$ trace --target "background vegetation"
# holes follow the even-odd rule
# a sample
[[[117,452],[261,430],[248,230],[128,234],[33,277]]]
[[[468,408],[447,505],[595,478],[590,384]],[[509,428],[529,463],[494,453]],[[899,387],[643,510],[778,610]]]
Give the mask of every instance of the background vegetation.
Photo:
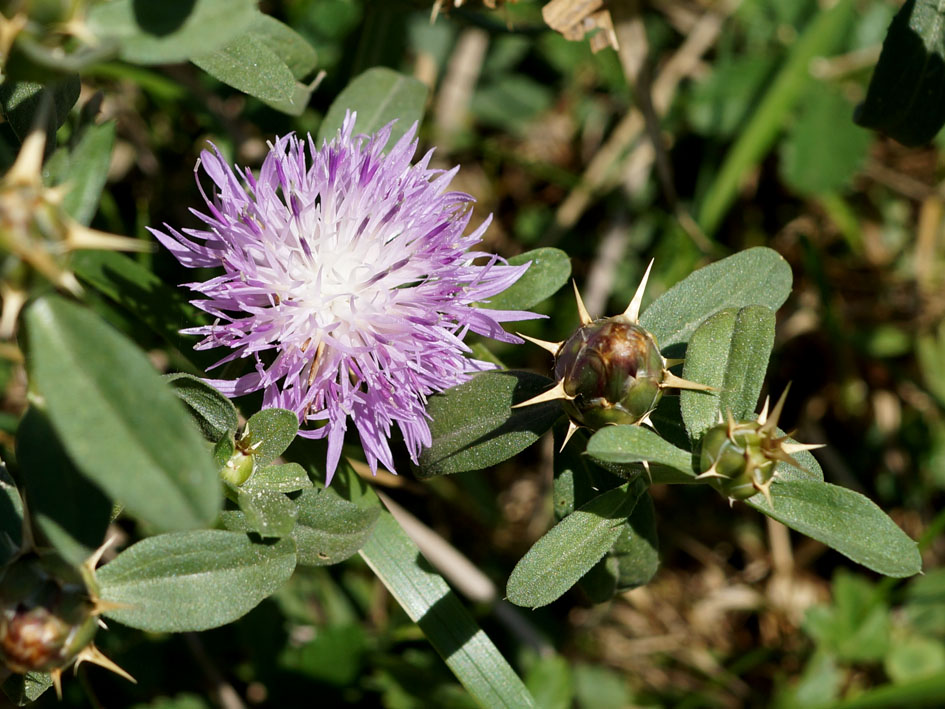
[[[814,0],[655,1],[612,8],[618,51],[568,39],[546,26],[537,1],[442,8],[434,23],[427,1],[287,0],[260,3],[260,9],[288,24],[315,47],[320,80],[302,114],[293,117],[218,81],[191,63],[147,67],[113,60],[84,69],[79,104],[115,122],[116,143],[94,227],[144,238],[146,225],[195,223],[187,210],[199,200],[192,173],[199,152],[210,139],[239,164],[258,165],[272,136],[292,130],[316,134],[329,105],[350,80],[371,67],[386,66],[419,79],[431,89],[420,136],[442,166],[462,165],[453,186],[477,197],[475,222],[494,214],[484,247],[508,257],[539,246],[556,246],[571,255],[574,277],[592,314],[622,312],[651,257],[656,262],[644,305],[698,266],[749,246],[767,245],[786,257],[794,272],[794,294],[778,314],[777,340],[767,380],[774,395],[793,382],[782,425],[802,440],[829,444],[817,454],[827,478],[875,499],[923,549],[926,575],[905,581],[882,580],[817,543],[796,536],[747,507],[685,486],[654,488],[662,568],[650,584],[597,605],[576,590],[535,613],[499,602],[512,567],[552,522],[550,439],[496,469],[418,481],[404,460],[400,477],[379,474],[376,485],[434,533],[433,549],[457,548],[466,560],[445,557],[478,618],[544,707],[934,706],[945,702],[945,515],[941,514],[945,481],[945,239],[944,140],[911,148],[853,124],[897,2],[858,0],[830,9]],[[125,706],[184,709],[214,706],[320,706],[453,707],[475,706],[426,640],[357,556],[342,565],[298,570],[289,583],[237,623],[198,635],[141,634],[114,623],[98,644],[139,680],[136,686],[94,668],[65,683],[64,706]],[[578,323],[573,295],[566,288],[539,306],[550,318],[521,326],[524,333],[552,341],[565,338]],[[96,309],[172,369],[175,354],[147,328],[98,295]],[[25,401],[24,381],[14,365],[3,361],[3,442],[9,444]],[[548,354],[526,346],[500,349],[506,365],[547,373]],[[171,285],[190,279],[165,252],[135,256]],[[11,123],[0,125],[0,164],[12,164],[16,141]],[[76,122],[67,121],[58,134],[67,143]]]

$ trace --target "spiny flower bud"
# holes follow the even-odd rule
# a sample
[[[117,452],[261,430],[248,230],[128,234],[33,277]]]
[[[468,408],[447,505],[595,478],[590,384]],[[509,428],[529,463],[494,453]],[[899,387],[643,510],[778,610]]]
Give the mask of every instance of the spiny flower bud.
[[[770,488],[775,478],[775,469],[778,462],[784,462],[804,470],[792,454],[821,447],[821,445],[786,442],[787,436],[777,436],[777,425],[787,393],[787,387],[769,417],[767,399],[757,421],[735,421],[730,415],[727,422],[721,422],[712,427],[703,435],[700,456],[700,468],[703,472],[697,477],[705,480],[731,501],[748,499],[760,491],[772,507]]]
[[[656,407],[665,388],[712,390],[708,386],[684,380],[671,373],[668,367],[679,362],[666,360],[661,354],[654,336],[638,324],[641,301],[652,264],[652,260],[636,292],[624,313],[613,317],[594,320],[590,316],[575,286],[575,292],[581,325],[565,342],[553,343],[525,337],[553,354],[555,358],[554,370],[557,383],[554,388],[518,405],[523,406],[560,398],[570,419],[570,426],[565,439],[565,445],[580,425],[595,430],[611,424],[649,424],[649,415]]]
[[[580,328],[562,344],[555,358],[554,370],[556,379],[562,383],[565,395],[564,408],[577,424],[596,430],[608,424],[636,424],[645,419],[655,408],[661,396],[661,386],[665,364],[654,339],[646,330],[622,315],[595,321]]]
[[[100,623],[98,616],[102,613],[121,606],[99,599],[94,569],[111,540],[101,547],[79,568],[69,563],[53,552],[37,553],[30,544],[16,558],[0,569],[0,661],[10,670],[17,673],[48,672],[52,677],[57,693],[61,697],[61,672],[75,661],[76,666],[85,661],[100,665],[133,682],[134,678],[101,653],[91,642]]]
[[[20,673],[32,671],[48,672],[68,666],[91,641],[97,629],[94,602],[80,574],[58,557],[30,554],[16,560],[4,569],[0,578],[0,657],[11,670]]]
[[[0,180],[0,260],[7,276],[14,275],[13,282],[5,282],[3,290],[3,311],[0,317],[0,338],[9,338],[26,290],[28,277],[31,272],[39,273],[59,288],[79,295],[83,289],[69,267],[70,252],[80,249],[149,250],[149,244],[139,239],[119,236],[91,229],[75,221],[63,207],[63,199],[69,190],[69,186],[45,187],[41,175],[46,134],[40,130],[34,130],[23,143],[15,162]]]

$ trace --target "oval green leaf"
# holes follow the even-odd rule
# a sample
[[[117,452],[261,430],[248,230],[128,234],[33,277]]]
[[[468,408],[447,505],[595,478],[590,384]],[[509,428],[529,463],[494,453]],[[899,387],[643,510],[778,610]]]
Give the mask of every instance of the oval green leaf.
[[[291,115],[301,115],[307,104],[311,92],[297,82],[292,72],[276,51],[262,39],[245,32],[218,49],[192,57],[191,61],[212,76],[226,84],[254,97],[275,108]]]
[[[244,515],[246,521],[247,529],[254,532],[264,539],[279,538],[289,536],[295,527],[298,514],[298,506],[284,494],[256,488],[240,488],[238,496],[238,504]]]
[[[131,62],[141,64],[157,64],[183,62],[198,54],[204,54],[226,44],[247,29],[257,15],[256,0],[163,0],[159,2],[142,2],[138,0],[113,0],[90,7],[85,25],[92,34],[104,40],[116,40],[119,44],[121,58]]]
[[[53,680],[50,674],[38,672],[28,672],[22,675],[13,673],[3,681],[2,686],[3,691],[16,706],[28,706],[32,704],[47,690],[53,686]]]
[[[244,489],[258,489],[284,493],[293,492],[314,487],[313,483],[301,465],[297,463],[288,463],[279,465],[272,465],[256,469],[242,487]]]
[[[841,87],[820,81],[812,83],[799,102],[799,109],[793,117],[793,124],[781,145],[779,165],[782,178],[786,184],[799,194],[817,197],[848,187],[866,159],[874,138],[872,133],[850,121],[852,106],[845,96]]]
[[[704,391],[683,390],[680,395],[681,411],[689,436],[695,440],[729,413],[737,420],[742,420],[753,416],[761,390],[774,340],[775,318],[773,311],[766,306],[749,306],[739,310],[727,309],[705,320],[693,334],[687,347],[683,378],[714,387],[717,391]]]
[[[658,541],[654,506],[650,494],[643,493],[638,501],[626,523],[622,526],[621,532],[609,554],[616,562],[616,591],[623,592],[647,584],[656,573],[659,567]]]
[[[47,150],[52,150],[56,131],[65,121],[80,95],[81,86],[78,74],[69,76],[44,84],[31,81],[13,81],[7,80],[0,84],[0,111],[22,143],[32,129],[36,116],[43,102],[47,97],[52,99],[52,108],[47,117]]]
[[[706,318],[723,309],[759,305],[775,310],[784,303],[791,291],[792,275],[790,266],[778,253],[765,247],[757,247],[746,250],[697,270],[657,299],[641,316],[640,323],[654,335],[661,348],[688,342],[693,333]]]
[[[205,438],[213,442],[218,442],[225,436],[234,434],[239,424],[237,412],[231,401],[213,387],[197,377],[184,373],[176,373],[164,377],[175,393],[186,405]]]
[[[30,517],[47,541],[69,562],[78,565],[85,561],[103,541],[111,518],[112,504],[99,489],[78,471],[64,450],[58,437],[46,417],[38,409],[32,408],[27,411],[17,431],[16,453],[22,481],[27,491]]]
[[[378,505],[361,505],[350,502],[342,497],[333,488],[305,490],[295,501],[299,510],[298,520],[293,534],[297,544],[299,566],[320,566],[338,563],[357,553],[371,536],[380,513]]]
[[[548,389],[552,382],[548,378],[525,372],[503,371],[480,373],[467,382],[430,398],[426,411],[431,417],[432,445],[421,452],[418,473],[421,478],[487,468],[510,458],[534,443],[551,426],[561,413],[560,401],[553,401],[512,409],[513,405],[527,400]]]
[[[79,223],[88,225],[97,211],[102,191],[105,185],[115,139],[115,121],[110,121],[100,125],[91,124],[84,127],[76,145],[67,152],[63,149],[63,159],[55,173],[49,175],[52,185],[66,184],[70,188],[63,198],[62,207]],[[50,159],[44,167],[44,172],[54,161]]]
[[[655,463],[672,468],[688,476],[694,476],[691,453],[679,448],[664,440],[655,432],[637,425],[617,425],[606,427],[598,431],[591,437],[587,447],[587,454],[597,460],[607,463],[618,463],[622,464],[645,462]]]
[[[208,526],[217,516],[222,500],[219,478],[206,447],[184,407],[154,369],[142,351],[88,310],[53,295],[37,300],[25,313],[28,341],[28,366],[31,382],[44,402],[45,412],[76,467],[133,515],[143,519],[159,530],[174,530]]]
[[[877,65],[869,85],[865,101],[856,112],[855,121],[862,126],[882,131],[905,145],[916,146],[930,141],[945,123],[945,23],[941,0],[908,0],[900,9],[890,25]]]
[[[391,121],[396,119],[388,145],[393,145],[415,123],[422,119],[427,96],[427,88],[422,82],[384,67],[375,67],[368,70],[358,76],[335,98],[319,128],[316,144],[332,140],[342,126],[346,111],[357,111],[355,133],[372,134]]]
[[[910,538],[874,503],[864,496],[851,490],[819,481],[778,479],[771,489],[773,506],[769,506],[763,495],[756,495],[747,501],[748,505],[791,528],[823,543],[858,563],[878,573],[893,577],[907,577],[921,572],[922,562],[916,542]]]
[[[632,511],[640,492],[639,486],[624,484],[597,497],[566,517],[536,542],[514,568],[507,585],[507,599],[516,605],[534,608],[546,605],[556,600],[578,582],[609,550],[622,532],[622,523]]]
[[[271,408],[261,410],[252,416],[248,421],[243,437],[253,453],[255,466],[263,466],[267,465],[284,452],[295,438],[299,428],[298,417],[292,412],[284,409]]]
[[[134,544],[96,572],[103,600],[128,607],[114,608],[105,615],[128,626],[154,632],[180,632],[205,630],[231,622],[244,615],[285,583],[294,571],[296,560],[294,540],[287,538],[271,544],[255,543],[242,533],[217,530],[199,530],[154,536]]]
[[[217,351],[191,349],[195,339],[180,334],[181,323],[200,324],[207,322],[207,316],[189,304],[179,290],[169,287],[161,278],[126,255],[111,251],[78,251],[72,256],[71,267],[81,280],[120,305],[138,320],[164,339],[168,344],[184,353],[185,358],[194,363],[196,369],[207,368],[219,358]]]
[[[308,77],[317,66],[317,55],[316,51],[309,42],[292,28],[269,15],[258,12],[249,28],[248,34],[264,43],[277,54],[293,74],[294,78],[300,81]]]
[[[533,250],[508,259],[510,265],[520,265],[530,263],[529,269],[511,287],[482,304],[484,308],[504,310],[522,310],[529,309],[552,295],[566,283],[571,274],[571,266],[570,259],[566,253],[558,249],[547,247]]]

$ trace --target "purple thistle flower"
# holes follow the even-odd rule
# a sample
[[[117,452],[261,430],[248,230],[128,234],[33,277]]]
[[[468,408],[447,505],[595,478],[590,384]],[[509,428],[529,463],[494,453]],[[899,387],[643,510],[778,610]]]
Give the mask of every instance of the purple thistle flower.
[[[445,191],[459,167],[448,171],[428,169],[432,149],[415,165],[410,164],[417,148],[416,125],[385,155],[391,124],[371,136],[352,136],[356,115],[348,114],[338,135],[319,149],[310,135],[304,140],[290,134],[276,140],[256,177],[247,169],[231,168],[216,149],[202,152],[195,173],[201,166],[216,186],[211,200],[201,188],[209,214],[191,210],[208,228],[150,232],[186,267],[222,267],[224,273],[207,281],[184,284],[203,297],[191,302],[214,317],[214,323],[181,331],[203,336],[196,349],[226,347],[234,350],[212,367],[240,358],[252,358],[255,370],[234,380],[206,380],[229,397],[264,391],[263,407],[282,407],[298,414],[302,436],[328,439],[327,477],[329,482],[338,463],[348,419],[357,427],[369,466],[394,468],[388,440],[394,423],[400,428],[413,461],[432,442],[425,409],[427,396],[466,381],[472,373],[492,368],[491,364],[469,358],[463,340],[468,331],[506,342],[521,342],[498,323],[540,317],[530,312],[483,309],[472,306],[505,290],[521,276],[528,266],[510,266],[498,256],[472,251],[492,217],[470,234],[463,236],[471,215],[471,195]]]

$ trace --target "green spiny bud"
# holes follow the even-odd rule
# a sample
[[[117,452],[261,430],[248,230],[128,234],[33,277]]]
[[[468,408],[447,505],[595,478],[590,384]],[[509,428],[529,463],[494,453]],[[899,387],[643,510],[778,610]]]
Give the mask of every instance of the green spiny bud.
[[[736,500],[744,500],[760,492],[766,492],[773,478],[776,459],[769,456],[768,448],[773,440],[761,432],[761,425],[755,421],[716,424],[703,435],[700,459],[700,468],[707,477],[709,483],[726,497]]]
[[[787,394],[787,387],[769,417],[767,399],[757,421],[735,421],[730,415],[728,422],[720,422],[709,429],[702,437],[700,459],[701,477],[730,500],[746,500],[760,491],[772,506],[770,488],[775,478],[777,462],[785,462],[803,470],[799,462],[792,457],[793,453],[822,447],[818,445],[787,442],[788,436],[777,436],[777,425]]]
[[[97,629],[95,602],[82,576],[78,571],[56,556],[29,554],[16,559],[1,572],[0,581],[0,658],[13,672],[24,673],[29,671],[50,672],[67,667],[91,641]]]

